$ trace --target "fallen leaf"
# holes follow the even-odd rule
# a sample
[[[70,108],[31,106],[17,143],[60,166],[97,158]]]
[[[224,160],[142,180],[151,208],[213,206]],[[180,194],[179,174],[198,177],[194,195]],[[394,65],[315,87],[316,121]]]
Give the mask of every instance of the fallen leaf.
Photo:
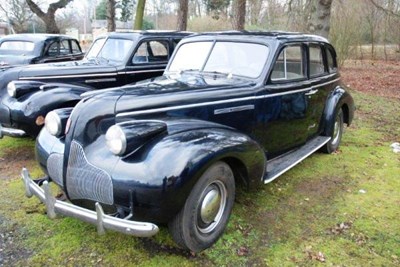
[[[243,246],[241,246],[237,251],[237,255],[240,256],[247,256],[249,253],[249,249]]]

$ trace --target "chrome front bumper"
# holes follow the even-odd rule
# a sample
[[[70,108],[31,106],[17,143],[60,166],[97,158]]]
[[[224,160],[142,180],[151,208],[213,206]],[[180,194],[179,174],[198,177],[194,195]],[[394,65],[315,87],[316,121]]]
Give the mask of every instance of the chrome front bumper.
[[[22,130],[10,128],[7,128],[3,127],[0,123],[0,139],[4,137],[3,136],[19,137],[23,137],[26,136],[26,133]]]
[[[43,189],[32,180],[27,169],[23,168],[21,173],[25,186],[25,195],[29,198],[34,195],[38,197],[41,202],[45,203],[47,210],[47,214],[49,218],[55,218],[58,213],[66,216],[73,217],[91,224],[97,225],[98,234],[104,234],[106,229],[117,231],[126,234],[141,237],[147,237],[155,235],[160,230],[155,224],[143,222],[134,221],[118,218],[104,214],[102,207],[97,201],[96,205],[96,211],[89,210],[69,203],[58,200],[51,194],[50,187],[46,180],[43,184]]]

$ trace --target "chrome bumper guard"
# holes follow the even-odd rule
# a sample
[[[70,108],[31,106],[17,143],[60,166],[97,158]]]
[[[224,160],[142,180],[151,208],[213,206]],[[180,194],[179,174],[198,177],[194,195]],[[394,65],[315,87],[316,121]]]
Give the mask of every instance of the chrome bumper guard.
[[[23,137],[27,135],[26,134],[25,131],[17,129],[9,128],[7,128],[3,127],[0,123],[0,139],[4,137],[3,136],[19,137]]]
[[[97,230],[99,234],[104,234],[106,229],[117,231],[122,233],[139,237],[147,237],[155,235],[159,230],[156,224],[141,222],[118,218],[104,214],[103,210],[100,203],[96,202],[95,207],[96,207],[96,211],[89,210],[69,203],[58,200],[51,194],[50,187],[46,180],[43,184],[43,189],[32,180],[27,169],[23,168],[21,173],[25,186],[25,195],[29,198],[35,195],[46,205],[48,217],[52,219],[56,217],[56,214],[61,214],[66,216],[73,217],[91,224],[97,225]]]

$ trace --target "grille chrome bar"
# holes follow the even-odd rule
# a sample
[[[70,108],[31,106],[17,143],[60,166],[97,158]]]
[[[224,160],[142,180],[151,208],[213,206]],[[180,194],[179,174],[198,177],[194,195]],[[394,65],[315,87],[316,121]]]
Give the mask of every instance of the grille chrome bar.
[[[77,141],[72,141],[68,164],[66,184],[67,193],[70,199],[87,199],[111,205],[113,204],[113,186],[111,176],[103,170],[91,164],[87,159],[84,151],[81,145]]]
[[[159,229],[156,224],[145,222],[132,221],[114,217],[104,214],[102,207],[97,201],[96,206],[96,211],[94,211],[80,207],[76,205],[58,200],[52,195],[49,185],[46,180],[43,184],[44,190],[31,179],[27,169],[23,168],[21,173],[25,188],[25,195],[30,198],[34,195],[39,198],[41,202],[45,203],[49,218],[55,218],[58,213],[69,217],[73,217],[91,224],[97,225],[98,234],[103,234],[106,229],[117,231],[126,234],[139,237],[149,237],[158,233]]]

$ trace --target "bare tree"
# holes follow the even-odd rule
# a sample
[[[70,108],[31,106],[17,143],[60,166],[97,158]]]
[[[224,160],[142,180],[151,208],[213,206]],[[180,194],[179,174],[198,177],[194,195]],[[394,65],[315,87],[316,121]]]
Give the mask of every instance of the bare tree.
[[[27,30],[28,22],[32,19],[33,15],[30,11],[30,10],[25,0],[3,0],[0,4],[0,8],[4,13],[8,21],[10,21],[10,22],[14,29],[17,33],[24,32]]]
[[[107,26],[107,30],[108,32],[112,32],[116,30],[115,13],[116,0],[107,0],[106,12]]]
[[[141,30],[143,27],[143,22],[144,12],[146,1],[147,0],[138,0],[137,6],[135,19],[134,24],[134,29],[137,30]]]
[[[177,26],[177,30],[180,31],[186,31],[187,27],[188,9],[188,0],[179,0],[178,11]]]
[[[54,3],[51,3],[48,8],[46,13],[34,2],[31,0],[26,0],[27,3],[32,12],[34,13],[45,23],[46,27],[46,32],[49,33],[60,33],[60,31],[56,23],[55,18],[55,14],[58,9],[65,8],[69,3],[73,1],[74,0],[60,0]]]
[[[232,25],[234,30],[244,30],[245,23],[246,9],[246,0],[234,0],[233,3],[232,12],[233,10],[232,21]]]
[[[332,0],[314,0],[311,5],[311,9],[310,10],[311,12],[309,21],[308,26],[308,31],[311,33],[319,35],[328,38],[330,29],[330,24]]]

